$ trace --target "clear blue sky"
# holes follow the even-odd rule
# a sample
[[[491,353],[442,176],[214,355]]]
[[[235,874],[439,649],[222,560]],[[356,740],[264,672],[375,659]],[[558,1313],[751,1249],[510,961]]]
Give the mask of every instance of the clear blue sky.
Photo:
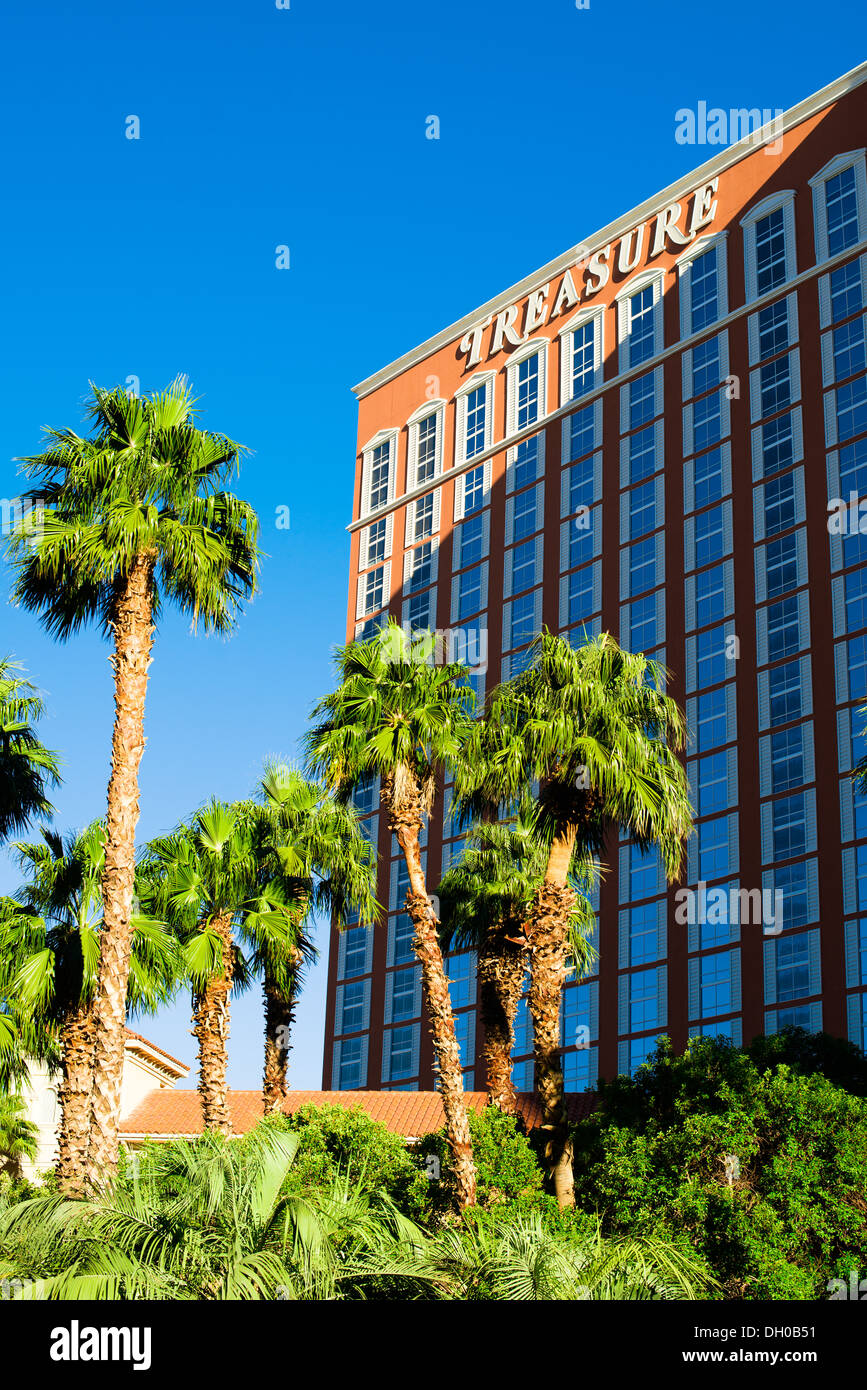
[[[113,0],[77,4],[7,0],[0,21],[0,117],[2,121],[0,498],[18,492],[13,457],[36,450],[41,425],[79,425],[88,379],[111,386],[135,374],[146,392],[185,372],[202,398],[203,420],[253,449],[237,488],[259,508],[266,552],[261,592],[230,642],[191,637],[180,619],[167,616],[157,637],[148,700],[140,836],[167,829],[212,794],[229,799],[250,793],[266,754],[294,755],[311,703],[329,683],[331,645],[343,639],[356,415],[349,387],[715,153],[675,143],[675,111],[696,105],[786,108],[856,65],[865,55],[863,7],[852,0],[746,2],[686,11],[621,0],[594,0],[582,11],[570,0],[446,0],[410,6],[403,0],[292,0],[288,11],[267,0]],[[59,648],[30,617],[5,606],[0,611],[0,653],[14,652],[48,696],[45,740],[64,753],[66,781],[56,800],[60,827],[80,826],[104,812],[112,707],[108,648],[92,633]],[[302,1002],[289,1080],[297,1087],[320,1085],[324,998],[324,959]],[[258,991],[234,1005],[230,1081],[236,1088],[260,1085],[262,1027]],[[192,1064],[187,1003],[136,1026]],[[14,886],[12,867],[0,857],[0,892]],[[290,269],[275,269],[275,247],[290,246]],[[424,138],[429,114],[440,119],[440,140]],[[141,139],[124,138],[130,115],[140,117]],[[280,506],[291,509],[289,531],[274,526]]]

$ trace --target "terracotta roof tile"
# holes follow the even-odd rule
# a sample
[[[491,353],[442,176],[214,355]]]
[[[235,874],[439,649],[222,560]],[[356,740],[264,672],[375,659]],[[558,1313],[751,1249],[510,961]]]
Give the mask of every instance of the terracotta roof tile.
[[[290,1115],[306,1104],[339,1105],[349,1109],[360,1106],[371,1118],[384,1124],[391,1132],[408,1137],[420,1136],[440,1129],[445,1121],[439,1092],[325,1091],[291,1091],[284,1102],[283,1112]],[[120,1124],[121,1137],[148,1135],[158,1137],[199,1135],[203,1129],[200,1099],[197,1091],[188,1089],[157,1089],[150,1093]],[[247,1133],[263,1116],[263,1105],[261,1091],[228,1091],[228,1103],[235,1134]],[[575,1122],[592,1112],[594,1100],[592,1093],[570,1093],[566,1098],[570,1120]],[[541,1123],[541,1106],[537,1095],[523,1094],[518,1097],[519,1112],[531,1129]],[[477,1112],[483,1110],[488,1100],[487,1092],[469,1092],[464,1095],[468,1108]]]

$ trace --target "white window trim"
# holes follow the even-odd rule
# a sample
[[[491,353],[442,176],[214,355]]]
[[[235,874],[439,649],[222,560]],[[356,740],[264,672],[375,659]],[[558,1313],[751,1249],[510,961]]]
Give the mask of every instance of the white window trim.
[[[384,507],[395,501],[398,446],[399,431],[395,428],[385,430],[381,430],[364,445],[362,451],[361,517],[376,516],[383,508],[378,508],[372,513],[370,504],[372,463],[374,449],[390,441],[390,460],[388,494]]]
[[[789,351],[799,343],[799,328],[797,292],[793,291],[781,297],[774,303],[785,302],[787,311],[787,345],[773,356]],[[748,317],[748,342],[750,368],[770,359],[771,358],[760,359],[760,342],[759,323],[761,310]]]
[[[391,560],[386,560],[372,569],[358,576],[357,583],[356,622],[366,620],[388,610],[391,599]],[[381,608],[374,608],[368,611],[365,605],[366,588],[369,575],[374,573],[378,568],[383,568],[383,603]]]
[[[517,370],[520,364],[535,355],[539,354],[539,413],[535,422],[523,428],[529,432],[542,425],[548,414],[547,386],[548,380],[548,358],[549,340],[544,338],[534,338],[529,340],[514,351],[506,367],[507,412],[506,421],[506,437],[518,432],[517,419]]]
[[[485,403],[485,440],[484,447],[479,456],[492,447],[493,439],[493,416],[496,373],[492,371],[476,373],[460,386],[455,393],[455,427],[456,431],[455,444],[455,456],[456,466],[473,462],[467,459],[466,450],[467,402],[469,394],[482,387],[486,388]]]
[[[404,547],[419,545],[436,536],[440,530],[441,524],[441,487],[435,487],[432,492],[428,491],[416,498],[407,505],[405,516]],[[415,532],[417,512],[419,505],[432,495],[433,497],[432,529],[429,536],[416,537]]]
[[[619,371],[624,372],[632,370],[631,356],[629,346],[629,303],[631,298],[649,285],[653,285],[654,349],[651,357],[645,365],[649,368],[651,362],[663,350],[663,315],[662,311],[665,279],[666,272],[664,268],[656,268],[644,272],[631,278],[621,289],[614,298],[617,310],[619,357]]]
[[[420,542],[413,547],[404,551],[402,584],[403,588],[403,597],[408,598],[413,597],[416,592],[423,592],[422,588],[416,591],[411,589],[410,584],[414,562],[417,552],[425,545],[430,545],[431,549],[430,557],[431,567],[430,587],[436,588],[438,573],[438,560],[439,542],[438,538],[434,537],[424,541]]]
[[[443,398],[436,398],[419,407],[407,420],[408,442],[406,490],[411,490],[418,486],[427,486],[441,475],[443,466],[443,446],[446,402]],[[417,480],[419,431],[421,423],[432,416],[437,416],[434,474],[423,482]]]
[[[374,568],[379,564],[390,558],[392,552],[394,513],[390,512],[380,519],[386,522],[385,533],[385,547],[382,560],[376,561],[371,561],[369,553],[372,525],[361,532],[359,551],[359,572]]]
[[[740,219],[743,235],[745,270],[745,299],[748,304],[759,298],[757,283],[757,266],[755,240],[756,223],[779,208],[784,208],[785,263],[786,274],[783,284],[787,284],[797,276],[797,261],[795,237],[795,218],[794,213],[795,189],[777,191],[756,204]],[[782,292],[782,284],[772,292],[764,292],[765,294]]]
[[[693,337],[690,325],[691,309],[691,274],[693,262],[708,251],[717,249],[718,294],[719,308],[716,322],[721,320],[728,315],[727,229],[717,233],[699,238],[681,254],[677,261],[681,338]],[[714,325],[708,325],[708,330],[696,330],[701,332],[709,331]]]
[[[842,152],[829,161],[818,173],[808,180],[813,192],[813,214],[816,263],[820,264],[829,259],[825,186],[829,179],[851,167],[855,168],[856,200],[857,204],[859,237],[854,244],[858,244],[867,228],[867,151],[862,148],[857,150]]]
[[[604,341],[605,305],[600,305],[577,313],[559,329],[560,347],[560,404],[564,405],[573,399],[572,392],[572,361],[575,331],[589,322],[594,324],[594,355],[592,392],[602,385],[604,354]]]
[[[477,467],[483,467],[483,488],[484,498],[483,507],[487,507],[490,503],[492,472],[492,459],[488,458],[476,465],[474,462],[466,471],[457,477],[454,487],[454,522],[458,522],[464,519],[465,513],[465,505],[466,481],[469,474]]]

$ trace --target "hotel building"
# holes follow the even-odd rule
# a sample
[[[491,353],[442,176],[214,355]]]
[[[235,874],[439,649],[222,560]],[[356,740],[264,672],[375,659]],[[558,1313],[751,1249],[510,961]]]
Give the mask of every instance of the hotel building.
[[[347,635],[369,634],[385,619],[458,633],[480,697],[524,666],[530,641],[543,625],[573,641],[605,630],[669,668],[668,691],[685,710],[690,734],[686,760],[696,819],[682,884],[667,887],[656,856],[614,838],[597,901],[598,974],[566,987],[562,1013],[566,1089],[577,1092],[639,1064],[662,1032],[680,1048],[695,1034],[727,1034],[737,1043],[794,1024],[865,1042],[867,967],[867,805],[849,776],[865,748],[859,702],[867,696],[867,533],[857,502],[867,495],[867,169],[867,69],[865,64],[776,119],[773,128],[730,145],[685,177],[361,383]],[[323,1086],[336,1089],[428,1089],[434,1063],[404,904],[406,872],[371,785],[357,799],[380,860],[379,896],[389,912],[382,926],[331,935]],[[453,956],[448,970],[468,1089],[483,1087],[473,954]],[[447,784],[424,839],[430,891],[461,848]],[[518,1089],[533,1089],[532,1039],[523,1004],[514,1054]]]

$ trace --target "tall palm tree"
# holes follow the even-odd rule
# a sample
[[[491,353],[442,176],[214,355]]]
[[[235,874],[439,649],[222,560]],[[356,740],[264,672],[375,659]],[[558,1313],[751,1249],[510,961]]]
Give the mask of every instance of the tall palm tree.
[[[41,842],[15,844],[18,863],[27,879],[0,916],[0,954],[6,963],[13,997],[40,1031],[58,1042],[60,1075],[57,1173],[61,1191],[81,1195],[85,1182],[93,1072],[94,1006],[102,915],[101,885],[104,866],[104,824],[97,820],[83,831],[65,836],[43,829]],[[170,997],[175,981],[174,941],[156,924],[137,915],[133,919],[132,949],[127,1001],[130,1011],[152,1012]]]
[[[530,957],[528,921],[535,891],[543,880],[547,859],[546,849],[535,832],[533,804],[524,803],[509,823],[479,822],[468,833],[462,858],[447,871],[435,892],[440,902],[442,950],[469,949],[476,951],[484,1041],[484,1054],[489,1101],[510,1115],[517,1112],[517,1096],[512,1080],[512,1052],[514,1045],[514,1022],[523,993]],[[573,862],[573,885],[576,889],[569,935],[572,964],[578,978],[587,973],[596,954],[589,940],[596,919],[584,890],[589,884],[591,866]]]
[[[253,963],[262,973],[265,1008],[265,1057],[263,1093],[265,1114],[278,1111],[287,1092],[286,1074],[289,1040],[304,962],[316,958],[310,937],[311,919],[315,913],[328,913],[339,928],[345,925],[348,912],[355,911],[363,922],[373,921],[377,912],[375,897],[376,869],[375,851],[361,830],[357,812],[351,804],[343,804],[318,781],[307,779],[301,771],[282,761],[268,762],[257,793],[263,809],[260,848],[260,871],[262,887],[279,882],[294,906],[295,939],[288,953],[266,936]]]
[[[173,833],[150,842],[142,859],[141,872],[147,908],[165,921],[176,934],[181,952],[181,971],[192,987],[194,1032],[198,1042],[199,1086],[205,1128],[227,1135],[233,1131],[227,1095],[228,1044],[231,990],[248,984],[251,970],[235,936],[240,936],[257,951],[288,952],[295,947],[294,903],[277,883],[265,885],[260,881],[256,809],[249,802],[229,806],[213,800]]]
[[[471,731],[474,694],[464,682],[465,668],[456,664],[436,664],[434,638],[409,636],[392,622],[367,641],[350,644],[337,652],[338,688],[318,702],[312,716],[316,722],[305,738],[311,770],[344,798],[367,777],[381,777],[381,802],[406,862],[409,879],[406,907],[414,928],[413,948],[421,965],[424,993],[438,1067],[448,1139],[453,1153],[459,1204],[464,1207],[475,1202],[475,1176],[470,1133],[464,1100],[460,1053],[434,911],[428,893],[419,840],[434,800],[438,773],[455,767]]]
[[[243,448],[223,434],[197,429],[195,403],[185,379],[179,378],[164,391],[141,398],[92,386],[86,413],[93,428],[86,438],[70,429],[46,431],[44,452],[21,460],[25,475],[36,482],[26,497],[40,512],[40,527],[16,532],[10,543],[15,573],[14,600],[40,615],[45,628],[62,640],[95,621],[113,644],[115,711],[107,802],[104,912],[95,1013],[95,1059],[89,1165],[93,1184],[111,1183],[116,1168],[135,868],[135,835],[139,812],[139,768],[144,746],[144,709],[154,627],[166,599],[208,630],[230,632],[242,599],[254,592],[258,565],[257,520],[252,508],[221,488],[238,464]]]
[[[54,811],[47,797],[47,787],[60,783],[59,756],[43,746],[34,728],[45,712],[44,704],[35,687],[20,675],[24,667],[8,658],[0,659],[0,844],[12,834],[23,832],[34,818],[50,817]]]
[[[669,882],[679,875],[684,842],[691,830],[691,812],[684,768],[675,753],[684,745],[684,721],[680,709],[660,691],[665,672],[642,654],[625,652],[608,633],[575,648],[545,631],[536,642],[531,667],[499,689],[459,771],[458,790],[476,809],[511,802],[527,791],[530,778],[539,781],[537,824],[548,850],[544,877],[534,896],[528,924],[532,966],[529,1008],[533,1020],[536,1069],[546,1135],[545,1157],[560,1206],[574,1205],[572,1159],[560,1056],[560,998],[565,975],[568,932],[575,896],[568,876],[575,852],[599,856],[609,828],[623,827],[642,848],[657,847]]]

